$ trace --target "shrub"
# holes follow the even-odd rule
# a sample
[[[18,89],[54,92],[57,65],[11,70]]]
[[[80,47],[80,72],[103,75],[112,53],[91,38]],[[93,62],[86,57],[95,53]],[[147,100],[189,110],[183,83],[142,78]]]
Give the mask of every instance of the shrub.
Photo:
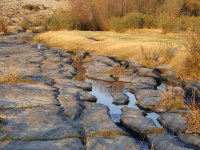
[[[183,73],[185,77],[194,78],[200,80],[200,33],[194,33],[196,32],[189,34],[188,41],[188,47],[187,45],[186,50],[188,54],[185,60],[183,65],[184,67]]]
[[[32,11],[39,11],[40,10],[39,6],[28,4],[21,7],[24,9],[26,9]]]
[[[177,31],[178,17],[171,16],[164,14],[162,15],[160,15],[158,19],[158,27],[162,29],[163,33],[166,33],[164,34],[171,32]]]
[[[8,27],[9,23],[8,22],[5,18],[1,17],[0,18],[0,32],[4,32],[2,33],[6,34],[10,31],[8,31]]]

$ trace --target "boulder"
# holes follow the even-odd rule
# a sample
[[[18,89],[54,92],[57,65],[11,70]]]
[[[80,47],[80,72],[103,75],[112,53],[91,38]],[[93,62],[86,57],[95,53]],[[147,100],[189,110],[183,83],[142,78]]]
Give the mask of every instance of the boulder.
[[[120,121],[124,127],[125,127],[131,131],[131,132],[139,134],[140,136],[144,136],[145,135],[150,131],[156,129],[157,129],[157,127],[153,120],[149,118],[145,118],[144,116],[144,112],[140,110],[136,109],[132,109],[127,107],[123,107],[125,108],[122,108],[122,113],[120,117]]]
[[[113,101],[112,103],[116,105],[127,105],[129,102],[129,98],[126,94],[122,93],[112,93]]]
[[[109,136],[113,134],[116,135],[123,135],[124,133],[125,132],[121,129],[114,123],[112,121],[109,114],[109,110],[107,106],[101,104],[91,103],[85,102],[83,107],[85,107],[85,109],[83,112],[81,118],[80,116],[80,121],[84,128],[86,138],[87,137],[94,137],[103,135],[104,136]]]
[[[49,86],[42,84],[0,84],[0,107],[3,108],[21,108],[32,107],[48,105],[57,105],[59,104],[56,99],[54,93],[55,89]]]
[[[154,108],[160,101],[160,95],[161,95],[160,91],[153,89],[139,89],[135,91],[136,100],[137,100],[139,107],[142,107],[140,108],[145,109],[154,110]]]
[[[151,146],[152,147],[156,150],[189,150],[189,149],[184,147],[184,143],[183,143],[176,138],[175,136],[171,135],[170,134],[166,132],[161,132],[163,133],[159,133],[149,134],[147,135],[147,139],[149,142]]]
[[[196,150],[199,150],[200,148],[200,139],[199,135],[183,133],[179,133],[178,136],[181,141],[183,141],[186,146]]]
[[[97,137],[87,138],[87,145],[86,143],[87,150],[139,150],[139,146],[136,144],[135,140],[129,137],[125,136],[121,136],[117,137],[110,138],[102,137]]]
[[[82,143],[80,139],[74,138],[72,139],[55,140],[45,141],[1,141],[0,144],[0,149],[3,150],[34,150],[46,150],[44,149],[53,150],[85,150],[85,148]]]
[[[159,118],[158,119],[158,120],[163,126],[169,130],[171,130],[173,133],[184,132],[187,130],[187,127],[186,114],[178,113],[169,112],[161,114]]]
[[[80,133],[80,124],[74,122],[73,120],[63,116],[62,114],[62,110],[60,107],[56,106],[46,106],[42,107],[38,107],[23,109],[15,109],[1,110],[0,113],[1,117],[5,123],[1,129],[2,130],[3,130],[6,135],[7,139],[18,140],[25,140],[27,139],[32,141],[37,140],[51,140],[68,138],[76,136],[80,136],[79,131]]]

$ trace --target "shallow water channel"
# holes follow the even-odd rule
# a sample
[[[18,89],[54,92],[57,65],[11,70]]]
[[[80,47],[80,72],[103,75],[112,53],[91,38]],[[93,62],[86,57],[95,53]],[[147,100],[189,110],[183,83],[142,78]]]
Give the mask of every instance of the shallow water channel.
[[[86,79],[86,82],[92,83],[92,90],[90,93],[95,96],[97,97],[97,103],[100,103],[105,105],[109,107],[112,120],[116,123],[118,123],[120,119],[121,109],[126,105],[116,105],[112,103],[113,101],[113,97],[112,97],[111,93],[124,93],[128,96],[130,101],[127,107],[137,109],[139,109],[136,104],[137,102],[135,97],[134,94],[133,94],[128,91],[124,91],[124,89],[125,83],[119,82],[108,82],[96,80],[90,79]],[[160,126],[160,125],[157,120],[157,119],[159,116],[158,114],[154,113],[147,113],[147,116],[145,117],[153,119],[155,123],[159,128]]]

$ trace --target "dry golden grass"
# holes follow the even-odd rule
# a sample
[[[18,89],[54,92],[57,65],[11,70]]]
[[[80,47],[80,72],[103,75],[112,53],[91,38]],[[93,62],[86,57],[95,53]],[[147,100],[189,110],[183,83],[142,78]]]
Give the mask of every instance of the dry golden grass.
[[[46,43],[51,47],[58,47],[63,48],[68,50],[72,50],[76,51],[85,50],[85,49],[91,52],[102,55],[111,56],[116,56],[122,59],[126,59],[126,58],[139,60],[140,62],[141,58],[140,53],[141,49],[141,45],[145,50],[153,49],[157,49],[161,45],[167,43],[172,43],[176,47],[182,47],[185,41],[183,37],[184,37],[182,33],[173,33],[164,35],[161,30],[148,30],[142,29],[144,30],[136,30],[131,32],[123,33],[110,32],[86,31],[62,31],[48,32],[40,34],[34,37],[35,40],[40,41]]]
[[[200,33],[192,31],[193,32],[190,32],[186,35],[187,39],[187,41],[186,48],[182,51],[178,53],[177,54],[171,62],[172,68],[179,73],[181,78],[184,80],[196,79],[200,81],[200,44]]]
[[[0,83],[2,84],[6,84],[19,83],[35,83],[30,79],[24,79],[20,78],[19,71],[15,66],[11,65],[7,67],[3,67],[0,71],[1,71],[0,79]]]
[[[103,73],[108,74],[108,73],[114,75],[115,77],[119,77],[123,75],[133,75],[133,72],[130,70],[122,66],[118,66],[113,69],[111,69],[103,71]]]
[[[188,130],[190,133],[196,133],[200,134],[200,106],[199,106],[196,104],[191,104],[193,105],[189,106],[189,110],[190,112],[188,116],[187,115]]]
[[[166,94],[161,94],[161,98],[160,102],[156,105],[156,108],[164,108],[168,110],[175,109],[183,109],[185,108],[184,97],[184,92],[180,91],[178,94],[177,90],[176,92],[172,86]]]

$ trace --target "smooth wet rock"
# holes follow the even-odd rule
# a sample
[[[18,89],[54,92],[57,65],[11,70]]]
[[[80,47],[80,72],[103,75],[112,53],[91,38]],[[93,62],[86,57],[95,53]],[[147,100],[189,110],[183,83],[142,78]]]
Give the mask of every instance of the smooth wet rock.
[[[16,108],[31,107],[47,105],[58,105],[58,103],[55,97],[55,89],[49,86],[42,84],[0,84],[0,107],[3,108]]]
[[[173,132],[185,132],[187,129],[187,127],[186,114],[176,113],[166,112],[168,113],[161,114],[159,118],[158,119],[159,123],[160,121],[162,125],[169,130],[171,130]]]
[[[79,139],[73,138],[75,139],[67,139],[59,140],[41,141],[4,141],[0,142],[0,149],[3,150],[48,150],[46,149],[51,150],[84,150],[85,148],[82,143],[80,139]]]
[[[148,131],[156,129],[157,127],[153,120],[149,118],[145,118],[144,116],[144,112],[140,110],[128,108],[129,107],[126,107],[122,108],[122,113],[120,117],[120,121],[124,127],[125,126],[128,129],[134,133],[136,133],[140,135],[140,136],[144,136]]]
[[[101,104],[91,103],[86,102],[84,105],[85,109],[83,112],[83,113],[80,120],[81,123],[84,127],[85,135],[86,137],[93,136],[97,136],[103,132],[103,133],[107,133],[108,135],[111,133],[124,134],[124,130],[123,132],[122,129],[121,129],[114,123],[112,121],[109,114],[109,110],[107,106]]]
[[[86,143],[87,150],[139,150],[139,146],[136,144],[135,140],[129,137],[125,136],[121,136],[117,137],[109,138],[101,137],[97,137],[87,138],[87,145]]]
[[[196,135],[184,133],[179,133],[178,135],[179,139],[185,143],[187,147],[189,147],[196,150],[200,149],[200,139],[199,135]]]
[[[127,105],[129,102],[129,98],[126,94],[122,93],[112,93],[113,101],[112,103],[116,105]]]
[[[184,143],[183,143],[176,138],[175,136],[171,135],[170,134],[166,132],[162,132],[162,133],[149,134],[147,135],[147,139],[151,144],[150,143],[151,147],[152,147],[156,150],[190,150],[187,148],[185,148]]]
[[[63,116],[61,107],[55,106],[47,106],[43,107],[38,107],[23,109],[17,109],[1,110],[0,113],[1,118],[4,120],[5,125],[1,128],[9,139],[18,140],[29,139],[33,141],[36,140],[52,140],[66,138],[77,136],[80,136],[79,131],[80,133],[80,126],[79,124],[74,122],[73,120]]]

